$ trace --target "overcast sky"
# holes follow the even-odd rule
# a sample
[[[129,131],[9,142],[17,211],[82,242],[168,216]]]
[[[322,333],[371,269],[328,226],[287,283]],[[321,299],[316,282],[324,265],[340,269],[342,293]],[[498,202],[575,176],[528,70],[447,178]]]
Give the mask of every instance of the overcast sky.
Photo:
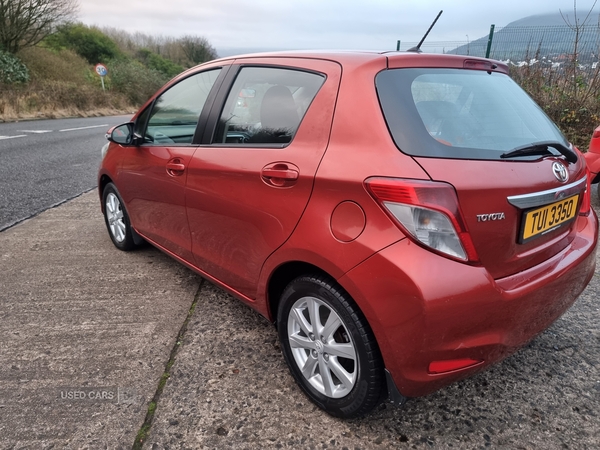
[[[221,56],[246,51],[264,51],[286,49],[358,49],[395,50],[397,40],[404,42],[418,42],[439,11],[445,10],[427,41],[468,41],[487,35],[491,24],[500,27],[527,16],[561,11],[573,17],[573,0],[373,0],[365,1],[341,0],[80,0],[79,20],[87,24],[155,35],[180,36],[188,34],[205,36]],[[577,5],[579,15],[582,19],[593,4],[593,0],[578,0]]]

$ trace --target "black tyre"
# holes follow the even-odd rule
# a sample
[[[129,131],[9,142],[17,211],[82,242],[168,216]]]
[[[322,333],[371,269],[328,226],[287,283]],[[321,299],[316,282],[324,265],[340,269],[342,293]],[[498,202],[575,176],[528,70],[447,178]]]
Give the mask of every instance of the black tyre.
[[[294,378],[309,398],[321,408],[333,416],[347,418],[363,416],[379,403],[386,388],[382,360],[375,338],[364,316],[347,293],[338,285],[326,277],[309,275],[297,278],[288,285],[282,295],[278,312],[278,332],[284,356]]]
[[[131,227],[129,218],[123,202],[114,184],[108,183],[105,187],[103,193],[103,208],[105,221],[109,235],[114,245],[119,249],[125,251],[130,251],[136,247],[133,236],[134,232]]]

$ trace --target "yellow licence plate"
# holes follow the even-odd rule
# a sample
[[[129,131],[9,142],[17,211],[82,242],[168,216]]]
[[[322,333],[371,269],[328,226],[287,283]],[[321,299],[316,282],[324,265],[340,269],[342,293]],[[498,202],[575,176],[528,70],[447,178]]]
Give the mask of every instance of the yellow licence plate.
[[[579,195],[575,195],[570,197],[537,209],[531,210],[525,213],[523,223],[520,242],[522,243],[536,237],[540,236],[561,226],[572,220],[576,215]]]

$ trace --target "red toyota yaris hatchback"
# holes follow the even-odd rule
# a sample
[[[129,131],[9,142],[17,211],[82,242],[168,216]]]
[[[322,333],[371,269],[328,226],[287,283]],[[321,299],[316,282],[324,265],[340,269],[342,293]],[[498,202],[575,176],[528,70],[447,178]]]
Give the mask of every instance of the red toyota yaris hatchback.
[[[425,395],[502,359],[540,333],[569,308],[594,274],[599,223],[590,205],[590,190],[585,161],[535,103],[510,79],[503,63],[469,57],[410,53],[337,53],[301,52],[234,57],[211,62],[186,71],[160,90],[129,122],[111,130],[98,178],[102,209],[110,237],[118,249],[131,250],[144,239],[234,295],[276,324],[285,358],[297,383],[313,402],[334,416],[351,417],[366,413],[387,395],[398,404],[408,397]]]

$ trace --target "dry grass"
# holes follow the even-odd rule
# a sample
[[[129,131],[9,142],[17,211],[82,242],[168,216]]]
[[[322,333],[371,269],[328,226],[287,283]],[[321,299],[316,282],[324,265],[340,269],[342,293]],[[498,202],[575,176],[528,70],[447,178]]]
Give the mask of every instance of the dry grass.
[[[29,70],[32,81],[57,81],[79,83],[89,83],[92,75],[92,67],[88,64],[86,60],[69,50],[64,50],[57,52],[39,46],[22,49],[17,55]]]
[[[73,52],[65,51],[58,53],[38,46],[21,51],[18,56],[30,70],[31,82],[25,85],[0,85],[0,121],[8,121],[20,119],[74,117],[84,117],[126,113],[130,113],[138,108],[131,105],[126,96],[117,92],[102,91],[100,80],[88,63]]]
[[[71,82],[47,81],[41,82],[37,81],[25,86],[14,87],[0,86],[0,120],[4,121],[37,118],[83,117],[111,114],[129,113],[135,110],[122,94],[104,93],[101,89],[88,85],[82,85]]]

